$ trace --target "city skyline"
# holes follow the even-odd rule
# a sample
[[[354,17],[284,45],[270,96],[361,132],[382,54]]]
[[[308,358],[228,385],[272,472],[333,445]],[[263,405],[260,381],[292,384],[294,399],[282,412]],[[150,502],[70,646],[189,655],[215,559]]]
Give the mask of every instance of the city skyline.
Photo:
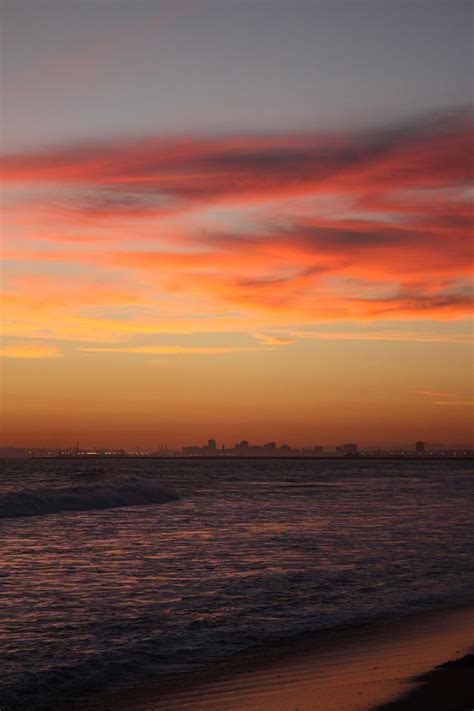
[[[321,442],[352,441],[387,447],[416,438],[429,442],[470,443],[473,429],[472,344],[472,6],[463,0],[431,3],[317,2],[160,2],[108,3],[6,2],[3,9],[2,89],[4,94],[0,175],[3,180],[2,273],[2,446],[65,444],[69,439],[129,447],[204,441],[210,431],[226,443],[249,431],[257,441],[288,440],[301,447],[317,434]]]
[[[151,447],[142,447],[140,443],[132,447],[107,445],[103,443],[81,443],[44,446],[34,445],[19,447],[0,446],[0,453],[8,456],[8,452],[24,453],[31,455],[38,453],[78,455],[90,455],[94,454],[144,456],[172,456],[179,455],[188,457],[201,456],[218,456],[223,455],[252,456],[262,454],[269,456],[279,456],[288,454],[314,457],[337,454],[348,455],[379,452],[392,453],[444,453],[462,452],[471,454],[474,447],[472,442],[442,443],[427,442],[419,440],[397,444],[392,446],[374,445],[367,443],[343,442],[305,443],[297,445],[289,440],[262,442],[244,439],[228,445],[213,438],[198,444],[184,444],[169,447],[166,443],[156,444]]]

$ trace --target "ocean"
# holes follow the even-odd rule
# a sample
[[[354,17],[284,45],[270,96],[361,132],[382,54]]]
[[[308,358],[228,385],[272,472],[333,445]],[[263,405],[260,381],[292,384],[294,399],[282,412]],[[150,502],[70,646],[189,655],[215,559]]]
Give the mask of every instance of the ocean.
[[[129,687],[157,676],[186,670],[298,634],[412,612],[473,599],[474,507],[474,479],[471,461],[253,460],[119,460],[3,460],[0,481],[0,708],[33,710],[112,688]]]

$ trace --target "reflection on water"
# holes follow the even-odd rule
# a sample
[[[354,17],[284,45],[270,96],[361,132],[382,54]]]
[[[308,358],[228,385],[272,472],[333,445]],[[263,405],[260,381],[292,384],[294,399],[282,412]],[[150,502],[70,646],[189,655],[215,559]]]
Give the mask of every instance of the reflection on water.
[[[452,599],[468,598],[474,586],[472,510],[474,485],[469,462],[223,461],[38,461],[5,463],[0,486],[0,505],[21,490],[60,490],[58,501],[70,487],[113,489],[131,482],[142,490],[160,484],[178,492],[180,499],[159,503],[110,508],[1,519],[0,651],[3,661],[0,673],[0,702],[32,709],[44,701],[147,676],[184,668],[233,653],[255,644],[322,627],[365,619],[375,615],[403,613]]]

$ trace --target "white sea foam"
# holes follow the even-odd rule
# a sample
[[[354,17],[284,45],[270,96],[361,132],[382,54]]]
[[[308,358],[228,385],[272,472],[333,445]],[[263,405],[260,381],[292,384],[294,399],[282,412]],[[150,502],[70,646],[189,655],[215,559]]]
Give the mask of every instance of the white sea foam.
[[[179,498],[176,492],[151,481],[124,480],[111,486],[82,486],[62,488],[43,488],[10,492],[0,495],[0,519],[39,516],[63,512],[86,511],[164,503]]]

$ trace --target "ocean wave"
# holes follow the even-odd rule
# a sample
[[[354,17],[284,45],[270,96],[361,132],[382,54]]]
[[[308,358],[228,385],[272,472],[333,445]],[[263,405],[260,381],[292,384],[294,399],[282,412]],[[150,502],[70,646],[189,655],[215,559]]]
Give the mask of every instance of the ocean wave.
[[[64,512],[72,512],[102,510],[115,508],[165,503],[180,498],[176,492],[152,481],[146,481],[126,480],[109,486],[105,485],[33,489],[6,493],[0,495],[0,519],[11,518],[40,516]]]

